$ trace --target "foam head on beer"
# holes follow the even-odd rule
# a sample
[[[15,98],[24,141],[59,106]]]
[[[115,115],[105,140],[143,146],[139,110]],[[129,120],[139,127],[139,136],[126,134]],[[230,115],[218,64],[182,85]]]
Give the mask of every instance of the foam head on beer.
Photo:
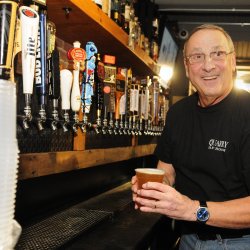
[[[135,168],[137,178],[138,180],[138,188],[141,189],[143,184],[147,182],[158,182],[162,183],[163,182],[164,174],[165,173],[164,170],[153,168],[137,168],[136,170]]]

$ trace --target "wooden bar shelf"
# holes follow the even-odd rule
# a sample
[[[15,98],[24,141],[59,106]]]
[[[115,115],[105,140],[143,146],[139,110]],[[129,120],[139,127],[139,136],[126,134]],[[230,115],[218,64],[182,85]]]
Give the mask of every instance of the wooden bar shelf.
[[[108,54],[116,56],[116,65],[119,67],[123,67],[132,68],[133,71],[137,76],[154,75],[158,73],[158,67],[154,60],[147,55],[144,51],[137,46],[132,51],[128,46],[128,35],[94,3],[90,0],[81,0],[83,1],[75,0],[48,0],[47,3],[48,13],[48,17],[56,26],[56,36],[71,44],[76,40],[81,42],[83,49],[88,41],[92,41],[96,44],[98,51],[101,55]],[[65,7],[70,11],[67,15],[65,11]]]
[[[79,151],[50,152],[46,153],[36,153],[22,154],[20,155],[19,174],[19,180],[22,180],[37,177],[60,173],[81,169],[92,167],[105,164],[127,160],[134,158],[141,157],[153,154],[156,144],[147,144],[149,145],[144,145],[103,149],[98,149]]]
[[[158,70],[157,64],[141,49],[137,45],[133,51],[128,46],[128,34],[111,19],[94,3],[90,0],[47,0],[48,19],[56,24],[56,36],[61,39],[66,43],[71,44],[75,41],[80,41],[81,47],[85,48],[87,41],[93,41],[96,45],[101,56],[107,54],[116,56],[116,66],[121,67],[132,68],[133,74],[144,77],[148,75],[152,76],[157,74]],[[135,140],[130,147],[119,147],[103,149],[84,150],[84,145],[77,144],[74,148],[76,151],[53,152],[43,153],[29,153],[20,155],[19,173],[19,180],[22,180],[80,169],[131,159],[132,158],[141,157],[152,154],[156,144],[142,145],[137,145]],[[85,134],[78,140],[85,141]]]

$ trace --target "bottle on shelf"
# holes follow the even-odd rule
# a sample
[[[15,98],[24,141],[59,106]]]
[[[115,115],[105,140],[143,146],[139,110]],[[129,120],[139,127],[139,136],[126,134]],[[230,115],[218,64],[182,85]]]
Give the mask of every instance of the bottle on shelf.
[[[149,57],[150,55],[150,50],[149,39],[146,37],[144,37],[144,48],[145,52]]]
[[[120,0],[119,3],[119,11],[120,25],[123,29],[124,26],[125,20],[125,7],[126,1],[124,0]]]
[[[117,0],[112,0],[111,5],[111,16],[112,20],[118,24],[119,25],[120,25],[119,14],[119,1]]]
[[[135,44],[139,46],[140,46],[141,42],[140,40],[141,38],[141,27],[139,21],[138,22],[138,17],[135,16],[134,20],[135,26]]]
[[[150,49],[150,54],[151,58],[155,61],[157,61],[158,57],[159,48],[158,41],[158,31],[159,23],[158,18],[155,18],[152,23],[153,31],[153,35],[151,40]]]
[[[129,5],[129,13],[128,17],[127,14],[128,8],[126,11],[125,22],[129,23],[129,47],[134,50],[135,46],[136,36],[136,25],[134,11],[132,4],[130,7]],[[126,4],[125,8],[127,6]]]

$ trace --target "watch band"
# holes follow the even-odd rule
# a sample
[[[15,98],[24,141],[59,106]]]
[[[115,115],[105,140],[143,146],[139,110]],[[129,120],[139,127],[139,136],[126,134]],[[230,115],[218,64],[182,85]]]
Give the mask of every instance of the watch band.
[[[207,205],[206,201],[199,201],[200,205],[200,207],[207,207]]]

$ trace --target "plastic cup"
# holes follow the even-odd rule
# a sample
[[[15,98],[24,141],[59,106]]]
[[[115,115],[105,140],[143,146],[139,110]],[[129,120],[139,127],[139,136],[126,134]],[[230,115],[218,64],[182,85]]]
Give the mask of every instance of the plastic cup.
[[[165,173],[164,170],[153,168],[139,168],[135,169],[136,174],[138,183],[138,189],[142,189],[142,185],[145,183],[150,182],[157,182],[161,183],[163,182],[164,174]],[[139,208],[140,206],[140,204],[136,203],[138,206]]]
[[[137,168],[136,170],[135,168],[137,178],[138,180],[138,188],[141,189],[143,184],[147,182],[158,182],[162,183],[163,182],[164,174],[165,173],[164,170],[153,168]]]

